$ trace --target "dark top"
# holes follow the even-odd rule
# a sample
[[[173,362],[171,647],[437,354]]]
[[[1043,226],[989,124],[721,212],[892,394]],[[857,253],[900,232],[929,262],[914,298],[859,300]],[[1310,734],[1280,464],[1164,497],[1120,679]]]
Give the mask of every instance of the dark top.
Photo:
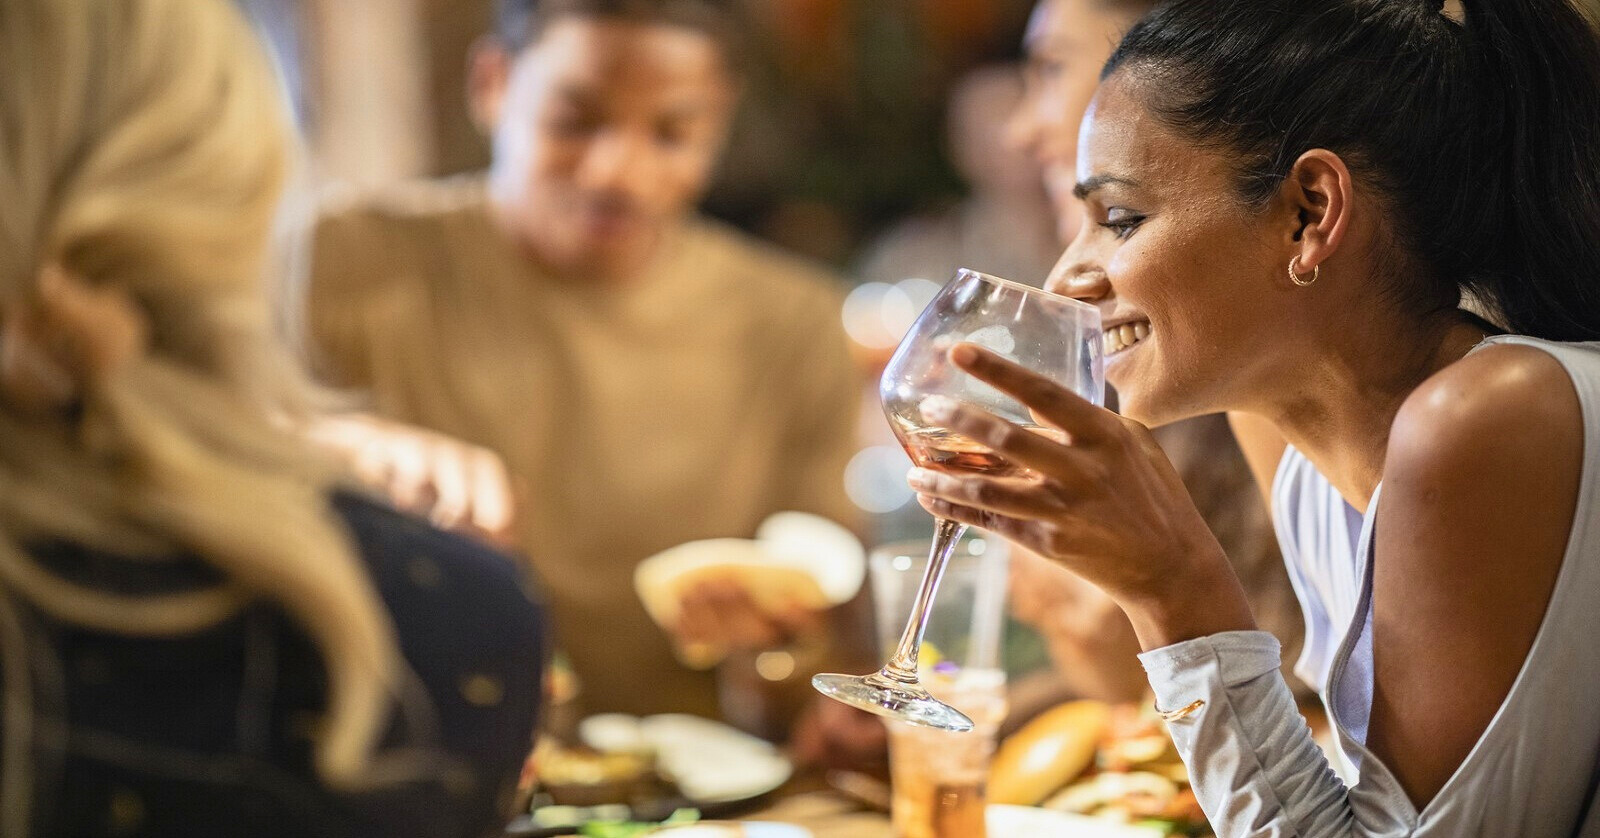
[[[326,681],[320,657],[299,627],[277,606],[260,602],[212,630],[176,639],[135,638],[66,627],[33,610],[23,613],[33,645],[35,836],[384,836],[477,836],[498,833],[507,818],[507,806],[533,733],[545,655],[541,607],[513,562],[491,550],[355,495],[337,494],[331,503],[346,522],[395,624],[403,656],[415,676],[384,745],[421,755],[422,778],[357,794],[333,794],[315,780],[310,736],[324,703]],[[216,576],[198,560],[134,564],[69,545],[35,551],[55,572],[111,590],[143,593],[178,590]]]

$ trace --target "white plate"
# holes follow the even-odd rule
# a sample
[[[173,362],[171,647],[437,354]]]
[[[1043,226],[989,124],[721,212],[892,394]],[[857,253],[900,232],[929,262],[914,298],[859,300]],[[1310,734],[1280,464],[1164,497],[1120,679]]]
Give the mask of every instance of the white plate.
[[[814,833],[804,828],[789,824],[762,822],[750,822],[745,824],[747,838],[814,838]]]
[[[701,804],[723,803],[750,799],[774,790],[788,780],[793,770],[792,764],[771,744],[718,722],[688,715],[671,714],[648,717],[640,721],[641,736],[656,749],[659,767],[689,799]]]
[[[991,836],[1028,836],[1032,838],[1162,838],[1163,832],[1155,829],[1117,824],[1094,818],[1039,808],[995,804],[986,809],[986,824]]]

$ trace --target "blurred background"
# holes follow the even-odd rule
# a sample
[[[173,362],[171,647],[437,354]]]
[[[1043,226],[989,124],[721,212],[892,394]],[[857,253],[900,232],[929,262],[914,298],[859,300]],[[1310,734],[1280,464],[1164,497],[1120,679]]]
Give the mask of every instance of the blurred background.
[[[928,522],[903,481],[909,463],[879,414],[872,381],[907,326],[956,267],[969,266],[1039,285],[1058,252],[1038,171],[1030,160],[1005,146],[1006,122],[1022,91],[1016,62],[1033,0],[743,0],[750,62],[747,93],[728,152],[703,207],[710,214],[835,269],[851,292],[841,313],[861,360],[864,417],[861,450],[849,473],[849,493],[872,521],[872,537],[881,542],[923,534]],[[345,186],[364,189],[398,181],[477,171],[488,165],[488,142],[468,117],[466,69],[469,50],[491,27],[494,0],[237,0],[271,41],[309,148],[311,181],[319,188]]]
[[[752,58],[751,87],[730,153],[706,206],[712,214],[806,254],[844,268],[874,234],[908,213],[932,209],[959,199],[965,188],[946,154],[943,123],[949,90],[965,70],[1016,57],[1031,0],[744,0]],[[282,62],[307,136],[318,180],[368,186],[397,180],[478,170],[488,162],[487,143],[470,122],[464,96],[466,59],[471,43],[490,28],[492,0],[239,0],[268,34]]]
[[[1034,0],[741,0],[750,62],[747,94],[728,153],[703,206],[712,215],[835,269],[849,292],[840,314],[857,350],[862,386],[861,444],[847,474],[847,491],[869,520],[868,539],[878,544],[925,535],[929,521],[903,480],[909,462],[882,419],[875,395],[875,376],[916,314],[956,267],[971,266],[1027,283],[1040,284],[1059,251],[1037,168],[1005,143],[1006,122],[1020,94],[1021,41]],[[320,188],[340,185],[364,189],[398,181],[478,171],[488,164],[488,143],[469,118],[465,92],[468,52],[491,27],[494,0],[237,0],[265,34],[277,56],[309,148],[311,181]],[[1584,0],[1592,16],[1600,0]]]
[[[742,0],[753,61],[750,90],[730,153],[705,206],[709,213],[840,268],[850,267],[875,236],[903,217],[954,205],[969,189],[952,159],[944,125],[951,92],[963,74],[982,65],[1016,60],[1032,0]],[[268,36],[280,60],[309,142],[318,181],[366,185],[479,170],[488,162],[488,145],[467,116],[465,71],[468,49],[490,27],[493,0],[237,0]],[[1578,5],[1600,20],[1600,0],[1583,0]]]

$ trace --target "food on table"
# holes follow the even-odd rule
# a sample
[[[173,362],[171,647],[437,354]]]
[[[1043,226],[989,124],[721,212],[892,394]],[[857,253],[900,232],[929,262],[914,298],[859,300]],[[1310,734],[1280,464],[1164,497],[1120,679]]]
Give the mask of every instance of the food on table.
[[[586,838],[635,838],[639,836],[654,835],[676,824],[695,824],[700,817],[697,811],[686,809],[676,811],[661,823],[652,823],[610,820],[586,823],[578,833]]]
[[[1121,705],[1112,709],[1109,719],[1110,726],[1097,753],[1097,765],[1103,771],[1127,771],[1139,766],[1154,764],[1183,767],[1166,726],[1151,705]],[[1185,773],[1181,779],[1188,779]]]
[[[990,779],[991,802],[1002,803],[1018,802],[1096,818],[1104,822],[1148,826],[1172,836],[1210,836],[1210,830],[1188,783],[1187,773],[1158,714],[1149,706],[1113,705],[1079,700],[1056,707],[1030,722],[1002,743]]]
[[[663,836],[663,838],[745,838],[747,831],[742,825],[735,823],[701,823],[685,826],[674,826],[648,833],[651,836]]]
[[[593,827],[595,835],[634,835],[642,824],[652,826],[678,808],[698,818],[693,806],[727,805],[760,797],[782,785],[792,773],[792,765],[771,744],[714,721],[686,715],[666,715],[638,718],[617,713],[589,717],[576,726],[581,744],[563,744],[550,737],[541,740],[531,760],[531,822],[539,828]]]
[[[994,804],[1037,805],[1094,764],[1096,752],[1110,726],[1111,712],[1109,705],[1093,701],[1073,701],[1047,711],[1017,731],[1002,743],[994,760],[989,781],[989,798]]]
[[[1076,814],[1034,807],[991,805],[987,810],[988,832],[997,838],[1045,838],[1049,836],[1069,836],[1073,838],[1168,838],[1168,831],[1155,826],[1123,824]]]
[[[817,611],[849,601],[859,590],[865,575],[865,552],[859,541],[845,528],[817,515],[784,511],[768,518],[758,529],[755,539],[723,538],[694,541],[668,549],[641,562],[635,572],[635,589],[648,613],[657,624],[667,628],[678,623],[680,599],[685,592],[702,582],[730,580],[747,590],[758,607],[777,613],[797,606]],[[709,647],[682,650],[686,665],[709,668],[726,655],[725,649]]]
[[[538,787],[553,803],[563,806],[591,807],[606,804],[624,804],[659,794],[662,782],[656,771],[654,756],[648,753],[604,753],[585,748],[570,748],[544,738],[537,744],[532,761],[532,771]]]
[[[647,736],[639,718],[632,715],[617,713],[591,715],[579,722],[577,729],[579,740],[588,747],[602,753],[641,753],[654,754],[655,746]]]
[[[1167,814],[1167,809],[1180,794],[1179,785],[1168,778],[1149,772],[1130,771],[1099,773],[1072,784],[1047,800],[1046,807],[1070,812],[1095,813],[1112,806],[1120,807],[1129,817],[1142,818],[1160,817]]]

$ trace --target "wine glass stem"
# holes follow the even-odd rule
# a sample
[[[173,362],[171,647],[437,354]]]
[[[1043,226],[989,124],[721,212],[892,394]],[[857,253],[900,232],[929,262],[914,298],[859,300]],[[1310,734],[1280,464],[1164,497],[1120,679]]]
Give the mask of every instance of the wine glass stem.
[[[941,518],[936,520],[936,529],[927,565],[910,617],[894,654],[882,673],[886,676],[906,684],[917,683],[919,650],[931,611],[931,606],[955,546],[967,528],[965,524]]]

